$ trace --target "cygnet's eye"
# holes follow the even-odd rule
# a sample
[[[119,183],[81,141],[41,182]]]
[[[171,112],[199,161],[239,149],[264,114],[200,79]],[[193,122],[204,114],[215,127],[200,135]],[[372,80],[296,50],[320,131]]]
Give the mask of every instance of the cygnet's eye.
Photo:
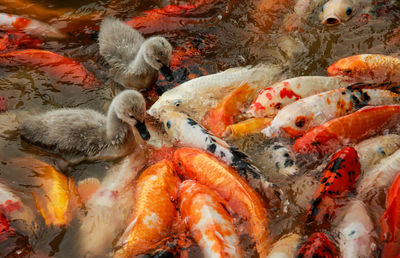
[[[179,100],[175,100],[173,104],[177,107],[179,107],[181,103],[181,101]]]
[[[131,119],[135,119],[135,116],[131,114],[129,114],[129,116]]]
[[[325,3],[322,7],[322,12],[324,12],[325,8]]]
[[[346,9],[346,13],[349,17],[352,13],[353,12],[351,7],[347,7]]]
[[[155,60],[159,63],[163,62],[159,59]]]

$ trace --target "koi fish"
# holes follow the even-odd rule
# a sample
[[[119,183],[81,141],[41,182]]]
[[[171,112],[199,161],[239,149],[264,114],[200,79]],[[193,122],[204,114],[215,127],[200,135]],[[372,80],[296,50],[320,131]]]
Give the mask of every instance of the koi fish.
[[[391,91],[379,89],[358,89],[354,90],[349,88],[342,88],[317,94],[297,101],[284,107],[275,117],[271,123],[271,125],[261,132],[269,137],[274,136],[283,136],[288,135],[292,137],[300,136],[314,128],[321,125],[326,122],[335,118],[344,116],[366,106],[375,106],[396,104],[400,104],[400,95]]]
[[[369,192],[372,190],[377,189],[384,187],[389,187],[400,170],[400,150],[398,150],[386,158],[384,158],[377,164],[370,169],[364,172],[363,176],[359,183],[357,187],[357,191],[360,197],[367,197]]]
[[[108,170],[98,189],[85,204],[87,211],[87,215],[81,218],[81,225],[79,229],[79,247],[81,256],[96,257],[103,256],[114,248],[112,245],[114,239],[120,232],[124,231],[129,218],[135,205],[134,197],[135,197],[134,185],[135,179],[147,162],[143,150],[137,148],[133,153],[126,157],[119,163]],[[94,188],[97,183],[91,179],[90,182],[84,182],[91,184]]]
[[[167,160],[163,160],[158,163],[147,168],[139,177],[137,185],[136,201],[133,219],[121,237],[117,246],[120,248],[114,253],[114,257],[132,257],[136,255],[155,248],[161,240],[169,235],[174,221],[176,219],[177,213],[175,205],[178,195],[180,180],[175,174],[172,162]]]
[[[268,230],[268,219],[264,201],[261,197],[235,170],[208,153],[197,149],[189,148],[180,148],[175,151],[174,156],[174,163],[178,173],[182,178],[195,180],[199,183],[204,185],[217,192],[227,203],[229,209],[240,215],[249,221],[251,234],[256,243],[256,247],[260,257],[265,257],[269,250],[271,241]]]
[[[4,13],[0,13],[0,29],[7,31],[21,31],[34,36],[59,39],[67,37],[62,33],[55,28],[45,23],[36,20],[14,15]]]
[[[253,15],[253,19],[257,22],[257,26],[261,28],[263,32],[266,32],[271,29],[278,19],[282,14],[286,9],[287,11],[288,5],[293,1],[287,0],[274,1],[268,0],[261,0],[258,6],[256,11]]]
[[[294,5],[293,9],[293,13],[290,14],[285,17],[284,22],[284,26],[287,32],[288,31],[292,31],[297,30],[304,31],[301,27],[302,23],[309,18],[309,17],[313,11],[315,9],[319,6],[325,1],[321,0],[297,0]]]
[[[297,253],[297,249],[303,237],[299,235],[294,233],[290,233],[290,234],[285,235],[278,240],[278,241],[274,243],[269,254],[266,258],[290,258],[295,257],[296,253]]]
[[[225,201],[213,191],[206,186],[199,184],[191,180],[189,180],[182,183],[180,187],[180,210],[182,218],[188,225],[193,237],[202,249],[204,257],[242,257],[239,239],[232,221],[232,217],[228,213],[224,207]]]
[[[320,181],[320,184],[313,196],[307,212],[307,223],[315,222],[319,225],[328,220],[335,214],[334,208],[337,206],[335,200],[345,197],[347,193],[353,190],[360,174],[360,165],[357,152],[353,147],[347,147],[334,154],[324,171]]]
[[[228,126],[233,124],[235,116],[239,115],[241,111],[244,107],[249,99],[254,95],[255,89],[250,87],[248,83],[244,83],[244,84],[235,89],[232,93],[227,96],[215,107],[207,111],[203,118],[201,123],[205,128],[209,130],[218,137],[222,136]]]
[[[152,116],[158,119],[162,113],[167,111],[178,111],[187,113],[191,118],[200,122],[206,111],[217,105],[225,97],[237,88],[247,82],[252,87],[254,87],[256,92],[262,89],[267,85],[284,75],[281,66],[273,65],[259,65],[255,67],[246,67],[232,68],[222,72],[215,74],[204,76],[190,80],[164,93],[152,106],[147,112]]]
[[[253,118],[251,119],[245,120],[241,122],[227,126],[225,131],[223,135],[221,136],[225,137],[240,138],[244,136],[261,132],[261,130],[268,126],[271,123],[272,119],[268,118]]]
[[[209,152],[236,169],[240,175],[247,179],[248,182],[255,188],[268,195],[271,189],[271,184],[264,177],[259,169],[253,165],[247,155],[241,152],[236,148],[222,140],[209,133],[195,121],[182,113],[176,112],[170,112],[162,114],[162,120],[166,131],[172,141],[177,142],[182,146],[198,148]]]
[[[377,246],[373,238],[376,234],[374,229],[374,225],[363,202],[359,200],[356,200],[349,203],[343,211],[344,216],[340,223],[336,229],[339,235],[339,244],[341,253],[341,257],[345,258],[360,257],[371,257],[373,256],[372,252],[377,248]]]
[[[356,82],[373,83],[380,83],[385,82],[400,83],[400,74],[399,70],[400,64],[400,59],[395,57],[376,54],[363,54],[348,57],[341,59],[328,67],[327,71],[330,76],[343,76],[352,80]]]
[[[82,85],[86,88],[92,88],[99,84],[99,82],[92,73],[79,63],[68,58],[55,53],[43,50],[31,49],[27,49],[0,54],[0,66],[7,66],[26,65],[46,73],[60,83],[78,84]]]
[[[319,20],[320,20],[322,24],[324,24],[328,26],[337,25],[345,22],[349,20],[354,14],[356,9],[357,9],[356,4],[358,2],[351,0],[331,0],[326,3],[322,6],[322,11],[319,15]]]
[[[21,47],[26,48],[38,48],[42,46],[43,42],[39,39],[35,38],[31,38],[29,35],[22,32],[3,32],[5,33],[0,33],[1,37],[0,42],[0,51],[5,51],[3,50],[11,51],[16,50],[16,49]]]
[[[282,81],[274,84],[261,91],[258,96],[253,102],[247,112],[248,115],[254,117],[273,117],[284,107],[300,99],[319,93],[348,86],[344,79],[339,77],[309,76],[304,76],[302,77],[298,77]]]
[[[400,135],[390,134],[386,135],[378,136],[373,138],[367,139],[357,144],[355,147],[359,156],[361,167],[363,171],[367,171],[374,165],[380,162],[380,160],[390,155],[400,148]]]
[[[330,240],[328,236],[323,233],[318,232],[313,234],[308,238],[308,239],[301,247],[297,253],[296,257],[307,258],[320,257],[331,258],[335,258],[340,257],[339,253],[334,243]]]
[[[305,134],[300,138],[296,140],[293,146],[294,151],[298,153],[315,152],[325,153],[331,149],[336,149],[337,145],[340,144],[356,143],[364,138],[374,135],[381,131],[381,130],[389,128],[395,125],[400,115],[400,105],[386,105],[388,106],[365,107],[351,114],[331,120],[313,129]]]
[[[35,224],[36,217],[31,209],[22,202],[20,198],[11,191],[7,186],[0,182],[0,213],[7,217],[8,219],[13,220],[21,220],[30,228],[34,228]],[[26,228],[22,229],[23,230]]]
[[[31,158],[15,158],[14,163],[22,167],[30,168],[34,172],[35,178],[35,184],[40,185],[40,190],[31,192],[35,200],[36,206],[48,226],[63,226],[69,223],[72,218],[72,211],[79,206],[80,202],[75,186],[73,178],[68,178],[53,167],[45,162]]]
[[[400,177],[399,173],[396,177],[387,194],[386,203],[386,209],[380,220],[381,228],[382,228],[381,239],[385,241],[385,244],[382,253],[382,257],[398,257],[400,254],[400,221],[399,219],[400,217],[398,213],[400,210],[400,200],[399,196],[400,192]]]

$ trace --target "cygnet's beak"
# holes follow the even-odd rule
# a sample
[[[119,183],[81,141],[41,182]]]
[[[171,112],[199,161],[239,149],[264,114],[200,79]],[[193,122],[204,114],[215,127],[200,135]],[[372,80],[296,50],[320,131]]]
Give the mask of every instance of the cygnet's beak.
[[[322,23],[328,26],[331,26],[340,24],[342,22],[340,18],[336,15],[335,14],[331,14],[327,16],[323,19]]]
[[[136,125],[135,126],[143,140],[148,140],[150,139],[150,135],[149,131],[148,131],[144,121],[143,122],[137,121]]]
[[[160,69],[161,74],[165,77],[166,80],[170,82],[174,79],[173,76],[172,69],[171,71],[170,67],[164,64],[163,65]]]

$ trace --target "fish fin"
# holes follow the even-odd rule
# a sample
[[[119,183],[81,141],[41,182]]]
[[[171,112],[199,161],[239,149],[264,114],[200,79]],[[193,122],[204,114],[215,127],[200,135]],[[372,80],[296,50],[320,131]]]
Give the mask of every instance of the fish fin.
[[[77,185],[77,189],[78,193],[80,196],[83,203],[86,203],[99,188],[100,186],[100,181],[96,178],[86,178],[78,183]]]

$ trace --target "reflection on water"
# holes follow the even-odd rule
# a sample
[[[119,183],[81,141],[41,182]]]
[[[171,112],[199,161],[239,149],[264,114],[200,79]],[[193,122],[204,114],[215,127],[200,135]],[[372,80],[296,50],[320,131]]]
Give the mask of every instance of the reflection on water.
[[[378,10],[373,8],[369,10],[373,1],[359,1],[365,5],[358,8],[353,18],[345,24],[327,28],[319,23],[318,18],[320,7],[316,8],[304,22],[301,31],[286,32],[282,23],[284,14],[289,14],[294,11],[290,8],[265,14],[257,12],[258,2],[228,0],[224,1],[214,0],[215,4],[208,12],[197,17],[204,20],[205,24],[189,25],[161,34],[168,38],[174,47],[190,44],[197,39],[211,38],[211,46],[202,46],[201,54],[183,60],[181,64],[186,70],[181,67],[176,67],[176,84],[200,74],[214,73],[231,67],[257,64],[263,62],[288,66],[292,77],[304,75],[326,75],[326,68],[339,58],[360,53],[379,53],[396,55],[398,51],[396,44],[386,45],[400,23],[400,7],[394,2]],[[113,15],[123,19],[129,19],[137,15],[142,11],[165,6],[170,1],[141,1],[137,0],[111,1],[58,1],[52,0],[42,1],[32,0],[33,3],[60,11],[47,14],[40,11],[30,13],[30,8],[17,8],[6,1],[0,1],[0,11],[29,16],[49,23],[70,35],[66,39],[46,41],[43,48],[71,58],[80,62],[103,83],[99,89],[85,89],[79,86],[57,84],[44,74],[28,68],[12,67],[0,67],[0,98],[6,98],[6,107],[11,113],[0,113],[0,176],[30,207],[35,208],[34,201],[30,193],[34,187],[32,179],[35,175],[30,171],[14,166],[10,159],[33,154],[49,164],[57,164],[57,157],[50,156],[22,142],[15,131],[19,121],[30,114],[61,107],[82,107],[105,111],[117,89],[107,76],[107,66],[99,55],[96,41],[98,25],[104,15]],[[291,232],[304,233],[302,225],[297,223],[304,217],[306,205],[316,186],[316,178],[320,176],[321,167],[315,168],[322,163],[317,160],[299,160],[301,176],[290,179],[283,179],[267,172],[272,169],[268,161],[262,158],[264,141],[254,136],[233,143],[248,153],[269,176],[272,181],[280,186],[286,194],[289,204],[284,212],[278,212],[270,225],[272,234],[277,239],[283,234]],[[55,255],[59,257],[73,257],[77,255],[77,238],[79,226],[78,219],[73,220],[67,228],[47,228],[42,220],[38,219],[40,229],[29,240],[37,256]],[[103,178],[106,170],[114,163],[96,162],[75,166],[67,173],[77,181],[89,177]],[[378,193],[379,197],[369,204],[375,211],[373,218],[375,223],[384,209],[384,194]],[[162,87],[169,87],[165,81],[159,80],[156,84],[162,88],[155,91],[159,93],[163,91]],[[268,31],[265,26],[271,20],[276,21]],[[155,97],[149,93],[148,100],[154,101]],[[368,13],[369,20],[363,19],[365,13]],[[27,1],[18,0],[16,5]],[[61,19],[56,17],[62,13]]]

